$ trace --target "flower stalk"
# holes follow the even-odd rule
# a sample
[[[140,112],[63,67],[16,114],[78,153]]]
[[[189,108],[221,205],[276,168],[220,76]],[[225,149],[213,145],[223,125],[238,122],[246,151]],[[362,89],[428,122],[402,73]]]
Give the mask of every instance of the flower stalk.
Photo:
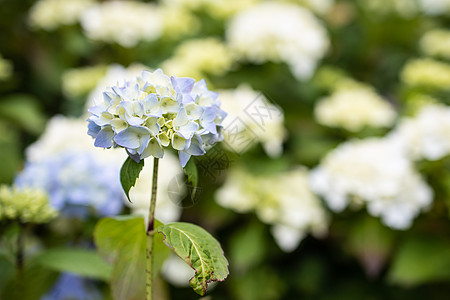
[[[150,201],[149,214],[147,228],[146,232],[147,236],[146,251],[146,300],[153,300],[153,262],[154,258],[153,251],[153,241],[154,229],[155,217],[154,219],[155,211],[157,194],[157,190],[158,172],[159,159],[155,157],[153,166],[152,187],[151,197]]]

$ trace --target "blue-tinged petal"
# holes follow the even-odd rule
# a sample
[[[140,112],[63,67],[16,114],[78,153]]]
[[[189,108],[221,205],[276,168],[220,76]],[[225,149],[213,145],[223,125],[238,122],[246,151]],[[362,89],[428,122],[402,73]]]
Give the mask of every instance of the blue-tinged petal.
[[[89,110],[87,111],[93,115],[98,116],[100,116],[100,114],[106,109],[102,106],[100,106],[96,105],[98,106],[93,106],[88,109]]]
[[[157,139],[153,138],[151,138],[148,144],[148,145],[141,155],[141,159],[151,156],[158,158],[163,158],[164,154],[164,151],[161,145]]]
[[[178,78],[174,76],[171,76],[171,81],[174,88],[177,93],[187,94],[191,92],[194,85],[195,84],[195,80],[193,78],[185,77]]]
[[[185,105],[185,109],[188,116],[191,120],[196,120],[200,118],[202,116],[204,109],[203,107],[194,103],[189,103]]]
[[[176,127],[180,127],[186,124],[190,121],[186,111],[183,107],[178,113],[176,117],[174,118],[173,123],[173,128],[174,126],[175,130],[179,130],[180,129]]]
[[[162,110],[163,113],[178,113],[178,112],[180,109],[180,104],[176,101],[169,97],[163,97],[160,102],[160,106]]]
[[[204,155],[206,152],[203,148],[203,143],[202,139],[198,135],[194,135],[191,140],[191,142],[188,148],[185,150],[188,154],[196,156]]]
[[[87,134],[94,138],[96,138],[98,134],[101,129],[101,127],[99,126],[94,122],[90,120],[89,119],[88,128]]]
[[[119,118],[115,118],[110,121],[110,125],[111,125],[114,131],[114,132],[118,133],[127,128],[128,128],[128,124],[126,122]]]
[[[191,138],[194,134],[199,128],[199,126],[196,122],[192,121],[190,121],[190,122],[180,127],[179,127],[174,127],[175,131],[187,139]],[[176,129],[178,128],[178,130]]]
[[[149,137],[151,133],[147,128],[143,127],[130,127],[120,132],[115,136],[114,141],[119,145],[126,148],[131,149],[136,149],[140,147],[141,145],[141,140],[147,136]]]
[[[127,148],[126,151],[130,158],[132,158],[135,162],[139,163],[141,159],[139,154],[130,152]]]
[[[183,150],[186,146],[186,142],[187,142],[185,138],[180,135],[176,133],[175,132],[172,136],[172,147],[176,150]]]
[[[125,114],[125,118],[127,123],[131,126],[139,126],[143,124],[145,120],[143,118],[127,115],[129,114]]]
[[[108,148],[112,147],[114,143],[113,140],[114,133],[111,127],[112,126],[105,126],[99,131],[94,143],[96,147]]]
[[[182,167],[184,168],[189,160],[191,156],[191,155],[183,151],[179,151],[179,159],[181,166]]]

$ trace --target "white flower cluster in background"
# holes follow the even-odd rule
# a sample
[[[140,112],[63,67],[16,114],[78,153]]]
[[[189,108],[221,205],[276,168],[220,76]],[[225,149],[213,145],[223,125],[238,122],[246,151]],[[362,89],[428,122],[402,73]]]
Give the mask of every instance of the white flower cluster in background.
[[[161,64],[163,70],[168,74],[172,74],[178,76],[188,76],[197,79],[201,79],[208,75],[221,75],[229,70],[233,62],[231,55],[225,45],[219,39],[212,37],[207,38],[188,40],[179,45],[176,49],[173,56]]]
[[[450,107],[442,104],[432,104],[422,107],[415,117],[403,118],[395,130],[390,134],[393,139],[399,142],[405,147],[407,152],[413,160],[424,159],[434,161],[442,158],[450,153]]]
[[[166,38],[177,39],[183,36],[187,35],[191,35],[197,33],[201,27],[201,23],[200,19],[189,10],[182,7],[175,6],[169,5],[162,5],[158,7],[161,14],[163,23],[163,37]]]
[[[97,65],[71,69],[65,71],[62,77],[62,89],[65,95],[71,97],[75,97],[85,95],[92,91],[96,86],[99,80],[104,77],[107,70],[107,67],[104,65]]]
[[[335,2],[334,0],[284,0],[284,1],[302,5],[307,7],[316,13],[322,15],[328,13],[332,9]]]
[[[450,64],[435,60],[427,58],[421,59],[415,59],[408,62],[404,67],[401,74],[401,78],[404,83],[410,86],[417,87],[426,87],[445,90],[450,90]]]
[[[321,162],[319,166],[312,170],[310,175],[311,189],[323,197],[328,205],[333,211],[338,212],[349,206],[358,207],[365,203],[369,214],[381,218],[382,222],[393,229],[406,229],[410,227],[414,218],[423,210],[428,208],[432,202],[433,196],[432,190],[414,169],[411,162],[398,143],[390,139],[369,138],[369,139],[345,142],[329,153]]]
[[[103,100],[90,108],[88,132],[95,140],[94,145],[101,148],[121,147],[125,148],[129,156],[135,161],[139,161],[148,157],[162,158],[164,154],[164,148],[169,147],[178,151],[181,165],[183,168],[192,155],[198,156],[206,153],[204,146],[211,145],[223,139],[221,132],[222,128],[221,123],[227,114],[220,107],[217,93],[209,91],[204,80],[196,82],[194,79],[186,77],[179,78],[166,76],[159,68],[154,72],[143,71],[141,76],[134,79],[109,88],[103,94]]]
[[[395,121],[397,115],[392,105],[377,94],[374,90],[369,87],[360,85],[356,85],[345,88],[338,89],[329,96],[322,99],[316,104],[314,113],[318,123],[328,126],[335,127],[341,127],[347,130],[356,132],[368,127],[391,127]]]
[[[419,11],[419,7],[415,0],[358,0],[358,2],[364,9],[369,11],[372,14],[377,16],[377,17],[381,16],[392,15],[397,15],[403,18],[407,19],[415,17]]]
[[[157,7],[151,4],[134,1],[107,1],[92,6],[81,15],[81,24],[87,36],[92,39],[112,43],[117,43],[124,47],[130,48],[136,45],[141,41],[152,41],[160,37],[163,31],[163,21]]]
[[[265,2],[238,13],[232,18],[227,26],[226,34],[228,45],[239,60],[248,61],[259,64],[267,61],[287,63],[293,74],[299,79],[307,79],[312,75],[318,62],[325,54],[329,45],[329,40],[325,29],[318,19],[308,10],[293,4],[272,2]]]
[[[272,225],[272,233],[281,249],[287,252],[293,251],[307,234],[311,233],[316,236],[320,236],[326,233],[328,226],[328,217],[318,198],[312,193],[308,185],[308,170],[300,167],[279,174],[261,175],[257,176],[240,169],[231,169],[225,183],[216,193],[216,200],[221,206],[232,209],[241,213],[255,211],[258,217],[264,222]]]
[[[450,60],[450,30],[446,29],[435,29],[428,31],[424,34],[420,40],[420,46],[424,54],[431,56],[439,57]]]
[[[260,142],[269,156],[273,157],[277,157],[281,155],[283,150],[282,146],[283,142],[288,135],[284,127],[284,118],[282,110],[268,101],[261,92],[257,92],[247,85],[242,84],[233,90],[225,90],[219,91],[222,107],[228,114],[227,118],[224,120],[223,125],[225,129],[224,135],[225,141],[225,146],[231,146],[232,150],[239,152],[247,150],[245,147],[251,147],[245,143],[238,141],[234,141],[234,137],[238,136],[253,143]],[[241,127],[236,127],[235,133],[233,125],[238,119],[244,125]],[[259,116],[253,115],[252,108],[258,108]]]
[[[30,11],[29,18],[30,25],[35,28],[38,28],[50,31],[55,29],[63,25],[72,25],[77,23],[81,15],[84,11],[95,3],[95,0],[38,0],[32,7]]]
[[[214,17],[224,19],[229,17],[240,11],[252,6],[263,1],[261,0],[163,0],[163,3],[168,6],[176,8],[181,8],[189,10],[197,11],[202,9],[206,11]]]
[[[446,15],[450,15],[450,0],[418,0],[419,6],[422,11],[426,14],[431,16]]]

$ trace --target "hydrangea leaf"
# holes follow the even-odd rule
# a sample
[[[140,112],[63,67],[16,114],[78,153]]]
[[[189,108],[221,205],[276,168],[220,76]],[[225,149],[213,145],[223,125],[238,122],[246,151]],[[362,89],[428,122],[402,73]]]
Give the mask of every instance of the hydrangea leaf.
[[[134,161],[132,158],[128,157],[122,166],[120,173],[120,180],[124,191],[126,195],[128,200],[131,202],[131,200],[129,196],[129,192],[132,186],[133,187],[134,186],[139,175],[144,166],[144,160],[141,160],[139,163]]]
[[[43,266],[53,270],[64,272],[68,272],[82,276],[96,279],[109,280],[111,273],[112,267],[103,260],[95,250],[67,248],[60,248],[48,250],[41,254],[35,260]]]
[[[195,187],[199,186],[198,185],[198,171],[195,163],[191,158],[191,161],[190,159],[184,168],[183,168],[185,173],[187,176],[189,182]]]
[[[190,223],[176,222],[158,227],[156,230],[164,235],[164,243],[170,248],[191,267],[195,270],[195,274],[190,280],[190,285],[196,293],[203,295],[205,294],[209,283],[216,281],[221,281],[225,280],[229,273],[228,266],[228,262],[218,241],[205,230],[198,226]]]
[[[144,218],[141,216],[119,216],[117,217],[105,218],[99,221],[94,232],[94,241],[101,256],[113,266],[110,282],[113,299],[119,299],[138,300],[145,299],[145,255],[147,234],[146,234]],[[163,236],[156,234],[153,236],[154,250],[153,248],[154,257],[154,274],[158,274],[166,258],[170,255],[170,250],[163,244]],[[162,223],[156,220],[154,226],[162,226]]]

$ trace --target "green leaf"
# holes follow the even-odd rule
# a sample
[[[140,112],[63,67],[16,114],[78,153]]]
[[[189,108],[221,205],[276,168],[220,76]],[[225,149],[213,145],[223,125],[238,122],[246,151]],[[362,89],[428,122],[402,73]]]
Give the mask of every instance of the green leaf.
[[[134,186],[139,175],[144,166],[144,160],[142,160],[138,163],[129,157],[128,157],[122,166],[120,173],[120,180],[124,191],[129,201],[131,202],[129,195],[130,188]]]
[[[389,272],[388,277],[390,282],[402,285],[409,286],[438,281],[450,281],[450,241],[441,238],[428,236],[426,237],[416,237],[405,240],[399,249],[393,260],[392,266]]]
[[[111,275],[112,267],[101,258],[98,253],[93,250],[65,248],[58,249],[49,250],[39,255],[36,259],[37,262],[43,266],[56,271],[73,273],[79,275],[96,279],[109,280]]]
[[[164,243],[170,248],[191,267],[195,270],[195,275],[190,281],[190,285],[197,294],[204,295],[207,289],[208,284],[214,281],[221,281],[225,280],[229,273],[228,268],[228,262],[218,241],[206,231],[200,227],[196,225],[188,223],[177,222],[158,227],[156,230],[164,235]]]
[[[188,162],[184,168],[184,171],[188,178],[188,182],[189,182],[195,187],[199,186],[198,185],[198,171],[195,163],[193,159],[191,158]]]
[[[145,229],[144,218],[140,216],[119,216],[112,218],[105,218],[99,221],[94,232],[94,239],[101,256],[113,265],[110,281],[113,299],[141,300],[145,298],[145,252],[147,235]],[[170,250],[164,245],[162,236],[158,235],[154,235],[154,268],[153,270],[154,274],[158,274],[163,262],[170,255]],[[155,226],[160,226],[163,224],[155,220]]]
[[[44,130],[45,124],[45,117],[39,105],[39,101],[35,98],[29,95],[23,94],[15,94],[1,99],[0,104],[0,118],[3,118],[32,134],[38,135]]]

